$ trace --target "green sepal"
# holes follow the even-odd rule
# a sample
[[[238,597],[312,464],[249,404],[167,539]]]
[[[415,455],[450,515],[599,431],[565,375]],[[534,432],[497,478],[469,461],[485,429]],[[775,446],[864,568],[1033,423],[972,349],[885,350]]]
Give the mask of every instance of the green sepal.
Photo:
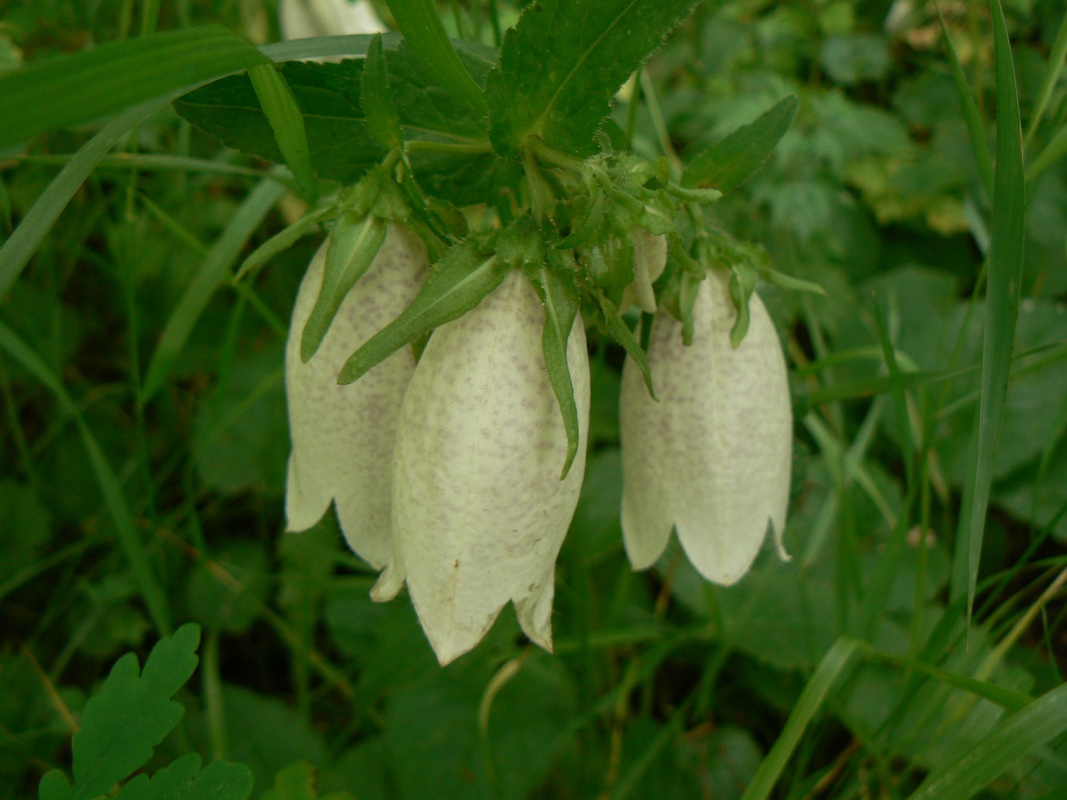
[[[569,338],[578,310],[580,302],[576,287],[563,270],[550,268],[544,261],[540,265],[530,264],[524,266],[523,271],[536,290],[543,304],[545,315],[542,344],[547,372],[558,402],[567,437],[568,448],[560,479],[566,478],[579,448],[579,420],[567,355]]]
[[[641,370],[650,395],[653,399],[657,399],[653,385],[652,378],[647,356],[634,335],[622,318],[617,307],[601,292],[594,289],[593,294],[602,312],[608,332],[616,342],[622,346],[627,353],[637,364]]]
[[[326,335],[344,299],[355,284],[366,272],[385,240],[387,229],[387,222],[373,215],[360,218],[351,212],[343,212],[333,227],[327,251],[322,284],[315,304],[302,333],[300,347],[301,360],[305,363],[315,354]]]
[[[728,286],[729,293],[738,315],[730,332],[730,338],[731,346],[735,349],[740,346],[746,334],[750,323],[749,302],[754,290],[756,282],[756,272],[745,265],[733,265],[730,269],[730,278]]]
[[[712,187],[726,193],[740,185],[761,169],[794,119],[799,105],[797,97],[792,95],[781,100],[751,123],[734,131],[699,154],[685,171],[681,183],[685,188]]]
[[[521,268],[527,266],[543,265],[546,259],[544,236],[539,226],[530,214],[525,214],[515,220],[497,236],[495,250],[498,257],[513,268]]]
[[[766,282],[784,289],[809,293],[825,297],[827,293],[822,286],[814,282],[790,276],[768,267],[762,268],[757,267],[761,276]]]
[[[680,322],[682,326],[682,339],[685,346],[691,345],[694,333],[694,324],[693,309],[701,281],[687,272],[681,272],[680,277],[677,302]]]
[[[386,66],[382,44],[381,34],[376,34],[367,51],[361,89],[361,101],[368,130],[377,142],[388,149],[403,147],[403,138],[399,118],[390,91],[386,74]]]
[[[676,231],[668,234],[669,243],[668,248],[669,258],[679,265],[685,273],[698,280],[703,280],[706,274],[705,269],[687,251],[683,238]]]
[[[301,238],[317,230],[320,223],[337,212],[333,206],[310,210],[294,223],[269,239],[261,245],[243,261],[232,281],[235,285],[246,277],[253,275],[269,261],[279,254],[292,246]]]
[[[602,231],[610,203],[606,193],[599,186],[595,186],[593,194],[584,215],[578,223],[572,227],[571,232],[556,246],[561,249],[573,248],[583,244],[593,236]]]
[[[623,236],[613,233],[581,248],[581,259],[586,270],[597,286],[609,292],[619,292],[634,281],[634,248],[629,236]]]
[[[340,372],[337,382],[343,385],[353,383],[400,348],[440,326],[458,318],[479,304],[483,299],[500,285],[510,270],[510,266],[487,247],[485,242],[472,237],[450,248],[438,262],[431,267],[427,280],[411,305],[388,325],[372,337],[350,357]]]

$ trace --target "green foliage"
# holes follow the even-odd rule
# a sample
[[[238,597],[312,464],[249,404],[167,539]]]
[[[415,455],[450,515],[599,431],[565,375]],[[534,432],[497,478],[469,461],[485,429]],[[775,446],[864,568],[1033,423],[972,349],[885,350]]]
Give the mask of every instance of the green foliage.
[[[189,623],[155,645],[141,671],[135,653],[121,657],[97,693],[85,704],[80,729],[73,739],[73,784],[57,769],[46,774],[40,782],[40,800],[62,800],[100,796],[148,762],[154,748],[180,723],[184,707],[170,698],[189,680],[197,664],[196,650],[200,636],[200,627]],[[142,774],[129,781],[116,796],[125,800],[201,800],[244,800],[252,793],[251,774],[245,766],[218,762],[200,771],[200,756],[190,753],[150,776]]]
[[[693,0],[546,0],[528,5],[516,26],[507,33],[501,48],[499,68],[491,73],[486,88],[489,104],[493,144],[503,153],[514,153],[527,135],[535,135],[565,152],[585,156],[594,154],[593,137],[608,112],[610,97],[692,8]]]
[[[333,37],[252,47],[230,30],[263,40],[277,32],[255,3],[146,4],[165,35],[136,39],[143,3],[11,5],[0,36],[0,141],[25,141],[0,159],[0,543],[0,797],[247,798],[253,791],[271,800],[596,797],[1059,798],[1065,796],[1062,587],[1067,537],[1067,98],[1063,83],[1067,17],[1053,0],[984,4],[913,4],[910,17],[886,21],[889,2],[751,3],[625,2],[438,3],[421,41],[399,3],[401,35]],[[532,278],[546,307],[544,354],[573,451],[578,436],[562,350],[577,312],[589,323],[592,408],[583,492],[557,565],[552,656],[528,645],[509,609],[477,649],[441,670],[409,602],[372,603],[373,575],[348,550],[332,510],[303,534],[282,533],[287,430],[280,356],[296,288],[323,235],[359,203],[342,189],[374,170],[389,180],[390,202],[361,208],[418,228],[437,258],[427,296],[359,353],[352,374],[476,304],[516,267]],[[628,235],[631,224],[678,228],[656,295],[685,321],[698,255],[734,272],[738,299],[754,289],[771,312],[790,362],[796,437],[786,563],[764,552],[744,580],[725,588],[701,580],[675,542],[652,570],[633,574],[621,545],[618,387],[625,351],[641,361],[642,322],[621,290],[634,277]],[[291,88],[289,131],[264,112],[251,79],[232,73],[171,103],[185,88],[258,62]],[[292,197],[303,125],[313,179],[301,175],[310,208]],[[166,637],[172,619],[205,626],[198,674],[193,626]],[[614,92],[639,66],[644,76],[632,94]],[[230,283],[238,263],[261,247],[239,285]],[[346,57],[339,63],[267,62],[314,56]]]

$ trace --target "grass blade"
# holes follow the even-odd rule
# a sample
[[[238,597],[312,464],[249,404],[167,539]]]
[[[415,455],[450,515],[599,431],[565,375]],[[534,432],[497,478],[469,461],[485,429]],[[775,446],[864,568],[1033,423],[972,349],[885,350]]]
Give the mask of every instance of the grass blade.
[[[311,162],[310,152],[302,113],[288,85],[272,64],[264,64],[249,69],[248,74],[282,155],[297,181],[303,196],[313,201],[317,192],[317,185]]]
[[[1025,146],[1029,145],[1046,110],[1067,59],[1067,13],[1062,20],[1051,49],[1048,63],[1039,88],[1025,138]]]
[[[742,800],[767,800],[808,725],[822,706],[835,683],[851,664],[853,657],[860,645],[857,641],[842,637],[826,652],[801,694],[790,715],[782,732],[743,794]]]
[[[216,291],[229,276],[230,271],[248,240],[261,223],[267,213],[285,192],[285,186],[271,179],[264,179],[249,194],[238,208],[222,233],[209,251],[201,270],[187,288],[167,323],[149,365],[139,401],[146,404],[162,386],[199,318]]]
[[[1019,304],[1025,237],[1025,189],[1021,123],[1014,69],[1006,25],[1000,0],[992,1],[996,72],[997,160],[993,198],[992,239],[989,259],[980,402],[972,447],[973,468],[965,485],[952,577],[952,599],[957,598],[966,592],[968,620],[972,609],[992,479],[992,467],[1005,406]]]
[[[108,512],[116,529],[120,544],[133,570],[135,580],[155,626],[161,634],[168,635],[173,631],[168,603],[151,567],[144,544],[134,522],[134,518],[115,473],[76,405],[52,370],[15,332],[0,321],[0,347],[6,351],[51,392],[64,412],[75,420]]]
[[[16,144],[45,131],[88,121],[171,92],[183,86],[269,62],[267,58],[243,38],[220,26],[207,26],[109,43],[73,54],[52,59],[0,76],[0,146]]]
[[[994,189],[994,166],[986,140],[985,125],[978,108],[975,99],[951,41],[942,15],[938,6],[938,14],[952,78],[957,90],[964,119],[987,197],[992,198]]]
[[[124,135],[191,87],[182,90],[127,110],[113,119],[77,152],[37,200],[11,236],[0,250],[0,300],[5,296],[74,194],[99,162]]]
[[[930,775],[909,800],[967,800],[1021,760],[1067,730],[1067,685],[1061,685],[1038,699],[1023,709],[1004,719],[985,737],[954,762]]]

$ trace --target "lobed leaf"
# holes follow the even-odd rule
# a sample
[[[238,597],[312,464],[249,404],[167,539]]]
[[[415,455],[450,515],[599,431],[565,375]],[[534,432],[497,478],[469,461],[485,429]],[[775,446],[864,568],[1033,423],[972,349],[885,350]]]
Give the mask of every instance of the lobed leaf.
[[[129,652],[117,662],[99,691],[87,702],[82,715],[81,728],[72,741],[74,785],[69,785],[60,771],[52,771],[41,780],[40,800],[61,800],[96,797],[108,793],[114,785],[145,764],[153,753],[153,749],[177,724],[184,713],[184,706],[170,699],[190,678],[198,662],[196,651],[200,637],[200,627],[190,622],[156,644],[141,671],[135,654]]]
[[[664,36],[687,16],[695,0],[541,0],[528,4],[516,26],[507,32],[500,52],[500,66],[490,73],[486,88],[489,106],[491,140],[501,154],[515,154],[524,138],[531,134],[540,136],[551,146],[580,157],[595,154],[594,136],[609,113],[612,95],[661,43]]]
[[[129,781],[116,796],[114,800],[246,800],[252,792],[254,780],[251,770],[245,765],[219,761],[209,765],[201,771],[201,758],[196,754],[191,752],[150,776],[142,774]]]

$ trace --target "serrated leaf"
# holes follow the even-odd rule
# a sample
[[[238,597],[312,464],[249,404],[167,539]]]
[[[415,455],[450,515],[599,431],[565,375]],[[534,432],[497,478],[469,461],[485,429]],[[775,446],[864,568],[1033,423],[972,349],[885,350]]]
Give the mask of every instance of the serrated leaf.
[[[366,116],[368,129],[380,145],[387,148],[402,147],[403,137],[398,116],[392,101],[386,73],[386,64],[380,35],[377,35],[368,49],[365,65],[361,95],[361,100]]]
[[[485,199],[479,188],[491,185],[493,161],[480,119],[442,87],[433,75],[421,66],[408,47],[402,45],[396,50],[385,50],[387,81],[402,129],[409,140],[425,140],[457,146],[469,152],[411,152],[410,163],[424,190],[461,204]],[[353,184],[384,158],[386,151],[370,133],[362,103],[364,61],[352,59],[336,63],[289,62],[279,68],[303,113],[312,167],[320,178]],[[255,156],[281,163],[282,156],[247,75],[234,75],[191,93],[174,104],[181,116],[227,145]],[[478,56],[463,54],[462,61],[482,80],[491,66]]]
[[[438,76],[439,82],[455,96],[463,101],[481,117],[485,116],[486,102],[482,90],[465,67],[449,40],[432,0],[387,0],[398,27],[425,67]]]
[[[568,448],[560,479],[566,478],[577,452],[579,444],[579,421],[567,356],[569,338],[580,304],[576,288],[557,271],[542,263],[525,271],[543,303],[545,315],[542,344],[548,375],[558,402],[568,440]]]
[[[486,254],[475,241],[468,239],[449,250],[431,269],[424,285],[410,307],[385,328],[377,333],[352,355],[341,370],[338,380],[338,384],[348,384],[357,380],[369,370],[400,348],[438,327],[463,315],[499,286],[512,267],[494,254]]]
[[[302,194],[312,199],[316,193],[316,183],[311,164],[303,116],[288,85],[273,64],[264,64],[249,69],[247,73],[265,115],[274,135],[275,141],[287,164],[297,180]]]
[[[194,624],[185,624],[170,637],[159,640],[140,672],[136,654],[128,653],[117,662],[101,688],[87,703],[82,715],[81,726],[72,743],[74,784],[68,787],[62,773],[48,773],[40,786],[41,800],[63,800],[76,797],[89,798],[105,794],[118,782],[146,763],[153,753],[153,749],[177,724],[184,713],[184,706],[170,699],[190,678],[198,662],[196,651],[200,637],[200,627]]]
[[[221,761],[210,764],[204,770],[200,770],[201,760],[199,755],[191,752],[150,776],[140,774],[124,786],[114,800],[246,800],[251,794],[254,782],[251,770],[245,765]]]
[[[386,237],[387,222],[372,214],[360,219],[350,212],[345,212],[340,216],[331,232],[321,287],[314,306],[302,333],[300,352],[301,358],[304,363],[311,359],[323,341],[343,301],[356,282],[364,275],[379,251]]]
[[[269,63],[269,59],[243,38],[220,26],[207,26],[104,44],[0,75],[0,146],[16,144],[44,131],[85,122],[157,97],[173,90],[230,72]]]
[[[526,135],[539,135],[551,146],[580,157],[595,154],[594,135],[609,112],[612,95],[661,43],[664,36],[687,16],[695,0],[543,0],[528,4],[517,25],[506,34],[501,50],[500,66],[490,74],[486,89],[489,105],[491,139],[500,153],[515,153]]]
[[[656,400],[651,373],[646,354],[632,332],[627,326],[615,305],[605,296],[597,290],[593,293],[602,311],[609,335],[616,341],[637,364],[641,370],[650,395]]]
[[[726,194],[743,183],[762,168],[778,143],[794,120],[799,104],[797,97],[791,94],[777,103],[751,123],[737,129],[696,156],[685,172],[682,182],[684,187],[712,187]]]

